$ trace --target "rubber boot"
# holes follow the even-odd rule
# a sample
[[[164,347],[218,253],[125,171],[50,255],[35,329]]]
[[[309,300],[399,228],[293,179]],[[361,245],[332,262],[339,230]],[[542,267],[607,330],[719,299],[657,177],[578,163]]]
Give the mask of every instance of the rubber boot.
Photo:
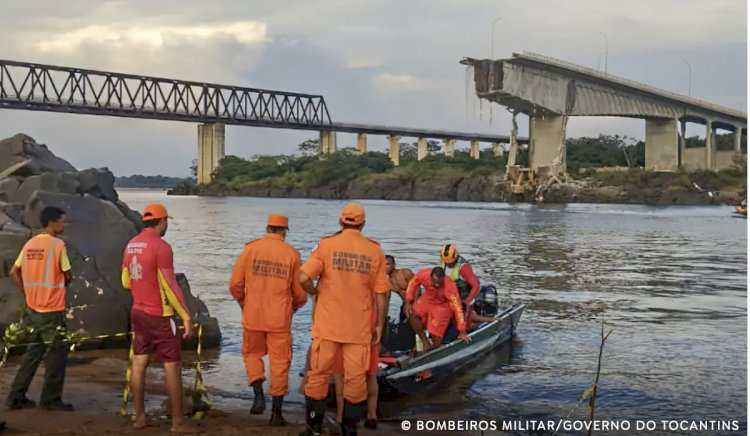
[[[266,407],[263,389],[263,383],[262,379],[257,381],[253,382],[252,386],[254,391],[254,401],[250,411],[251,414],[260,414],[264,413]]]
[[[324,416],[326,405],[326,400],[314,400],[306,396],[306,429],[298,434],[301,436],[317,436],[321,435]]]
[[[285,426],[286,422],[282,415],[283,396],[273,396],[272,399],[272,412],[271,417],[269,423],[270,426]]]
[[[345,400],[343,412],[342,435],[347,436],[356,436],[358,424],[366,410],[366,402],[355,403],[351,403]]]

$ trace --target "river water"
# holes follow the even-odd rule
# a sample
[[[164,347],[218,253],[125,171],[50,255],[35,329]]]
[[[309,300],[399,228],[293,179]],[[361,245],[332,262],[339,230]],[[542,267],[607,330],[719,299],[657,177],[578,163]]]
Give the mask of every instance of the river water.
[[[594,379],[602,324],[613,331],[604,348],[596,417],[614,419],[735,419],[745,430],[747,415],[747,220],[732,217],[730,207],[658,207],[607,205],[536,206],[481,203],[363,201],[368,215],[364,233],[380,242],[385,252],[395,255],[398,266],[416,270],[436,265],[440,245],[451,240],[472,263],[482,283],[496,283],[506,300],[527,304],[513,344],[495,351],[433,394],[382,405],[383,412],[394,419],[435,417],[548,419],[565,417]],[[166,238],[174,247],[176,268],[187,273],[193,292],[201,297],[222,326],[223,338],[221,349],[209,357],[206,381],[212,394],[227,402],[251,398],[241,356],[241,313],[226,288],[233,263],[246,242],[262,236],[268,212],[286,213],[291,219],[288,240],[306,258],[320,237],[338,231],[337,217],[344,202],[293,199],[167,197],[163,192],[120,190],[121,198],[134,210],[154,201],[164,202],[174,219]],[[289,400],[301,404],[304,400],[296,391],[310,336],[310,304],[299,310],[293,322],[294,348]],[[583,416],[585,404],[575,416]]]

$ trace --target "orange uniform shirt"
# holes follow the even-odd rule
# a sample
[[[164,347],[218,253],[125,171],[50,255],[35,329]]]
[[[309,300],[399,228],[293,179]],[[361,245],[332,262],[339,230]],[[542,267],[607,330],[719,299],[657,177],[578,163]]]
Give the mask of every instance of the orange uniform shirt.
[[[334,235],[321,239],[318,246],[302,267],[302,272],[312,280],[320,278],[317,286],[318,294],[313,319],[312,333],[314,338],[323,339],[341,343],[370,344],[372,340],[372,312],[376,310],[373,306],[375,294],[384,294],[391,290],[385,267],[385,256],[378,243],[364,237],[357,229],[346,229]]]
[[[458,331],[463,333],[466,329],[466,321],[461,306],[459,293],[454,281],[448,277],[444,278],[443,286],[438,288],[433,286],[430,278],[431,274],[431,269],[423,269],[417,273],[415,277],[409,284],[406,293],[406,301],[412,304],[416,296],[417,291],[420,285],[424,288],[424,293],[419,299],[425,299],[430,305],[449,305],[453,311]]]
[[[279,235],[268,234],[263,238],[249,242],[245,247],[235,264],[230,281],[229,289],[235,299],[239,301],[244,300],[243,311],[243,325],[245,329],[270,332],[290,332],[293,312],[305,304],[307,299],[306,294],[300,283],[301,258],[299,253]]]
[[[37,312],[60,312],[65,310],[66,292],[64,272],[70,271],[71,267],[64,241],[43,232],[26,242],[14,264],[21,272],[27,306]]]

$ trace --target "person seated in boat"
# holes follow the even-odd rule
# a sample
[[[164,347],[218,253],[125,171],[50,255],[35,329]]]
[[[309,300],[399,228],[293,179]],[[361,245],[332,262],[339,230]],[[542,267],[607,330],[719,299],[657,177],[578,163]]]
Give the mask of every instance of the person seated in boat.
[[[467,325],[471,330],[477,323],[494,321],[494,318],[478,315],[473,308],[473,303],[481,288],[480,283],[474,272],[472,267],[468,261],[460,255],[454,244],[446,244],[441,248],[440,255],[441,265],[445,270],[445,275],[454,281],[458,289],[463,311],[467,320]]]
[[[459,333],[459,338],[465,342],[470,342],[470,338],[466,333],[466,321],[461,307],[457,288],[454,282],[445,276],[445,271],[441,266],[430,269],[424,269],[418,272],[408,285],[405,303],[411,325],[425,346],[426,352],[442,345],[442,339],[453,317],[455,320]],[[424,289],[424,293],[414,302],[419,286]],[[425,334],[425,322],[430,336],[429,341]]]
[[[409,283],[414,277],[414,273],[409,269],[396,269],[396,263],[395,258],[391,255],[386,255],[386,270],[391,286],[391,292],[387,296],[387,307],[389,307],[391,293],[397,293],[401,297],[402,301],[402,306],[401,310],[402,316],[408,316],[404,310],[406,306],[403,304],[406,300],[406,291]]]

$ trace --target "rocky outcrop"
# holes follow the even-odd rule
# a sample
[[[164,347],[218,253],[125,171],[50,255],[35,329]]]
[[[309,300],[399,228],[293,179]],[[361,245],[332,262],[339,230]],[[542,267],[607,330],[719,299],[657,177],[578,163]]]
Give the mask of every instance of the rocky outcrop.
[[[77,171],[72,165],[52,154],[46,146],[37,143],[25,134],[0,141],[0,174],[6,174],[0,185],[0,328],[18,319],[18,308],[23,302],[23,295],[7,276],[12,265],[26,240],[41,227],[38,216],[44,207],[53,205],[65,209],[67,225],[64,235],[72,267],[72,280],[67,293],[67,326],[86,336],[110,335],[128,331],[131,294],[120,285],[121,260],[124,247],[141,229],[140,215],[119,201],[112,173],[106,168]],[[180,283],[193,318],[204,325],[204,345],[219,345],[220,332],[217,320],[211,317],[205,305],[190,293],[190,287],[185,276],[180,274]]]

